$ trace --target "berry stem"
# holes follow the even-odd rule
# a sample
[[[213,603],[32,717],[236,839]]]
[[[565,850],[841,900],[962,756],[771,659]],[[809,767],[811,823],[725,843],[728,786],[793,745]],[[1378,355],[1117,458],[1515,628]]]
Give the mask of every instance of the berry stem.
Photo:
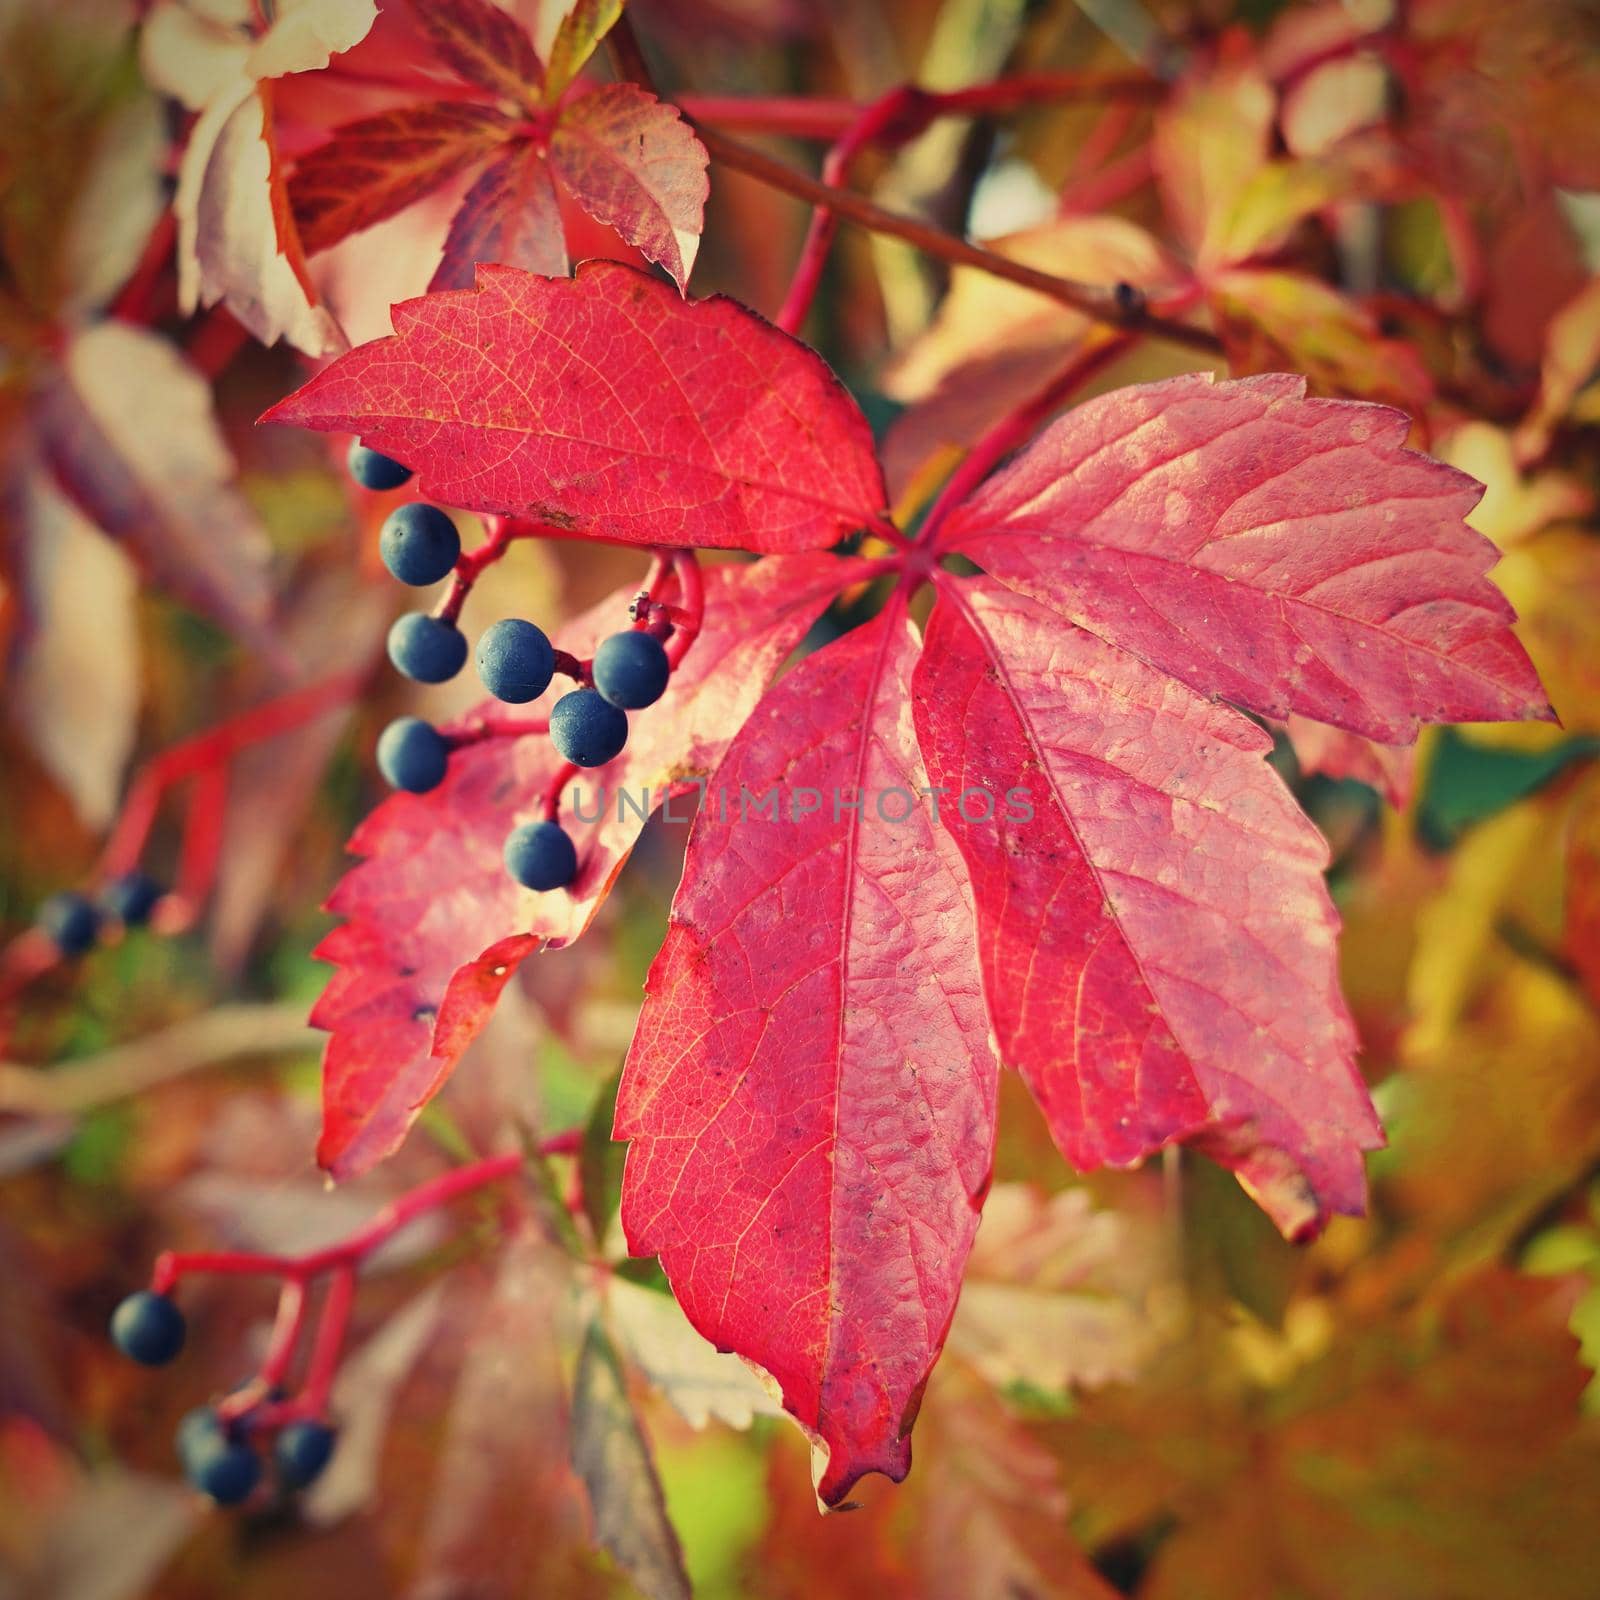
[[[552,822],[558,819],[561,798],[567,785],[583,770],[574,763],[564,762],[557,770],[547,786],[541,802],[540,817],[542,821]]]
[[[453,624],[458,620],[466,600],[482,573],[504,557],[512,543],[523,539],[558,536],[564,531],[549,524],[531,519],[494,514],[484,516],[486,539],[475,550],[463,552],[456,562],[450,586],[432,614],[438,620]]]
[[[587,686],[592,680],[592,662],[577,657],[565,650],[557,648],[553,652],[554,672],[572,678],[580,685]]]
[[[697,638],[703,622],[705,597],[702,571],[694,550],[676,550],[671,557],[672,569],[678,584],[680,608],[673,613],[674,632],[666,647],[669,664],[675,671]]]
[[[549,730],[548,718],[542,717],[520,717],[484,715],[472,718],[455,728],[440,728],[440,733],[453,750],[494,739],[509,739],[547,735]]]
[[[186,1276],[201,1273],[274,1276],[303,1282],[328,1272],[356,1265],[410,1223],[464,1195],[517,1173],[525,1158],[520,1152],[490,1157],[446,1172],[384,1206],[366,1225],[336,1245],[295,1258],[250,1252],[164,1252],[155,1262],[150,1285],[155,1292],[167,1294]],[[535,1148],[535,1154],[556,1153],[561,1147],[557,1141],[546,1141]]]
[[[311,1416],[321,1416],[325,1413],[347,1333],[355,1296],[356,1272],[354,1265],[342,1265],[334,1269],[328,1287],[320,1321],[311,1351],[301,1403]]]
[[[308,1298],[304,1280],[288,1279],[283,1283],[267,1353],[260,1370],[260,1381],[268,1392],[281,1386],[286,1380],[305,1320]]]
[[[1136,343],[1130,333],[1091,335],[1067,366],[1029,399],[995,423],[971,449],[947,481],[924,520],[917,543],[931,545],[948,514],[970,494],[1004,456],[1027,440],[1044,420],[1082,386]]]

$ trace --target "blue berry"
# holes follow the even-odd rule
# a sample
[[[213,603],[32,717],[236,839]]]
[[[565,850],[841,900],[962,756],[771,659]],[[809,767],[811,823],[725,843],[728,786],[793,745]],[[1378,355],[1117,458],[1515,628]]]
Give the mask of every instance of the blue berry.
[[[84,954],[94,945],[100,929],[100,915],[88,899],[74,892],[66,891],[51,896],[39,907],[37,923],[63,956],[74,957]]]
[[[481,681],[488,692],[501,701],[520,704],[536,699],[548,686],[554,674],[554,651],[545,633],[532,623],[516,618],[505,618],[491,625],[480,638],[476,652],[476,662]]]
[[[207,1405],[190,1410],[181,1420],[175,1434],[175,1446],[180,1461],[186,1473],[207,1453],[228,1443],[227,1433],[214,1407]]]
[[[517,882],[532,890],[543,891],[564,887],[572,882],[577,870],[576,850],[571,839],[556,822],[545,821],[518,827],[506,839],[503,853],[507,869]]]
[[[448,766],[449,747],[445,740],[431,724],[419,718],[407,716],[396,719],[388,725],[380,736],[377,747],[377,764],[384,779],[393,788],[419,794],[432,790],[443,780]]]
[[[402,583],[419,587],[437,583],[451,572],[460,554],[460,539],[456,527],[445,513],[431,504],[415,502],[399,506],[386,520],[380,535],[380,555],[390,574]]]
[[[625,712],[612,705],[593,688],[582,688],[564,695],[553,707],[550,718],[550,735],[555,748],[565,760],[586,768],[603,765],[620,753],[626,743],[628,724]]]
[[[665,691],[670,674],[670,665],[662,642],[651,634],[631,630],[614,634],[603,641],[597,649],[593,664],[593,678],[596,689],[611,705],[627,709],[640,709],[654,704]]]
[[[123,1299],[115,1309],[110,1321],[110,1332],[113,1343],[121,1353],[140,1364],[152,1366],[165,1365],[177,1357],[185,1344],[186,1324],[182,1313],[169,1297],[148,1290],[134,1293]]]
[[[411,470],[395,460],[365,446],[358,441],[351,444],[347,457],[347,467],[353,479],[361,486],[372,491],[389,491],[400,487],[412,478]]]
[[[122,875],[106,886],[100,898],[104,910],[128,927],[144,924],[165,892],[161,884],[145,873],[135,870]]]
[[[275,1440],[273,1452],[275,1465],[281,1482],[288,1488],[299,1489],[309,1486],[323,1471],[332,1455],[336,1437],[333,1429],[322,1422],[307,1420],[290,1423],[282,1429]]]
[[[457,674],[465,661],[467,648],[465,637],[454,625],[422,613],[409,613],[398,618],[389,631],[387,644],[390,660],[401,673],[415,681],[431,684],[445,682]]]
[[[185,1463],[186,1474],[193,1485],[220,1506],[231,1506],[241,1503],[253,1492],[261,1477],[261,1462],[253,1449],[245,1442],[230,1440],[223,1434],[209,1446],[201,1445]]]

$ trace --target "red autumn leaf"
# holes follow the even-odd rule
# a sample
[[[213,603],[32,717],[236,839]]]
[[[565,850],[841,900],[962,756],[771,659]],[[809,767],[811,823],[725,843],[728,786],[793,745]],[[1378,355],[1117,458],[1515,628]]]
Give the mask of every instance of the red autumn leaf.
[[[659,1255],[686,1316],[710,1341],[755,1360],[781,1384],[785,1404],[827,1452],[818,1493],[836,1505],[867,1470],[901,1479],[910,1466],[909,1429],[952,1314],[992,1162],[995,1077],[973,955],[969,897],[949,845],[916,798],[925,781],[907,698],[917,642],[900,606],[806,660],[771,692],[731,746],[695,826],[667,937],[647,980],[647,997],[618,1097],[614,1136],[629,1140],[622,1214],[631,1252]],[[769,822],[740,808],[775,788],[785,814]],[[792,821],[789,807],[810,791],[818,808]]]
[[[478,261],[493,261],[550,276],[565,276],[568,266],[559,202],[547,163],[540,154],[528,148],[513,146],[502,151],[487,165],[456,210],[449,227],[442,257],[429,289],[471,289]]]
[[[1315,1228],[1326,1211],[1360,1212],[1364,1198],[1361,1152],[1382,1142],[1353,1058],[1354,1033],[1337,986],[1336,917],[1322,880],[1328,848],[1262,757],[1273,741],[1258,726],[997,584],[982,580],[944,585],[915,682],[918,734],[932,782],[947,792],[940,815],[962,849],[973,881],[985,991],[1001,1057],[1027,1080],[1061,1149],[1079,1170],[1132,1163],[1169,1142],[1215,1126],[1222,1133],[1214,1154],[1236,1170],[1286,1233]],[[974,798],[1013,783],[1030,791],[1026,809]]]
[[[1548,706],[1528,659],[1507,628],[1512,609],[1486,577],[1497,551],[1461,523],[1481,491],[1465,474],[1404,448],[1408,419],[1384,407],[1303,398],[1303,380],[1281,374],[1218,384],[1197,374],[1100,397],[1060,419],[952,515],[941,531],[941,549],[965,553],[998,579],[1199,691],[1274,717],[1296,712],[1386,743],[1409,741],[1421,722],[1548,718]]]
[[[676,109],[628,82],[568,96],[567,89],[621,9],[613,0],[579,4],[562,21],[553,40],[549,81],[526,29],[488,0],[429,0],[418,9],[426,37],[440,60],[467,82],[487,89],[519,114],[451,99],[398,107],[338,128],[330,141],[302,157],[288,187],[288,210],[298,224],[296,247],[314,253],[413,206],[464,170],[487,164],[456,212],[431,289],[471,286],[473,266],[489,261],[559,275],[567,272],[567,249],[553,181],[557,176],[579,205],[685,286],[697,251],[708,190],[706,151]]]
[[[741,548],[773,553],[823,547],[881,517],[885,491],[866,422],[847,393],[816,354],[727,298],[685,303],[668,286],[617,262],[589,262],[573,280],[547,279],[507,267],[482,267],[476,290],[430,295],[394,307],[395,335],[352,350],[266,414],[265,419],[354,434],[415,469],[425,495],[478,511],[531,515],[582,535],[635,544]]]
[[[704,148],[677,111],[632,84],[616,84],[568,102],[550,138],[550,163],[568,189],[589,214],[609,225],[652,260],[661,264],[680,286],[686,284],[698,246],[704,208],[709,192]]]
[[[437,55],[461,77],[531,111],[540,108],[544,71],[525,28],[490,0],[418,0],[413,9]]]
[[[800,555],[715,569],[707,575],[705,624],[659,703],[632,719],[628,747],[579,791],[583,815],[596,818],[599,784],[608,790],[603,817],[588,822],[562,816],[579,849],[580,874],[570,891],[537,895],[518,887],[505,871],[500,851],[512,828],[535,817],[560,760],[543,737],[488,740],[456,752],[445,784],[425,795],[395,794],[369,817],[350,842],[362,861],[344,877],[328,907],[347,920],[324,940],[317,953],[339,967],[313,1014],[313,1023],[332,1031],[325,1058],[323,1134],[318,1159],[339,1177],[357,1174],[392,1152],[487,1018],[515,966],[543,943],[556,949],[582,934],[615,880],[644,825],[640,814],[708,775],[776,669],[857,564],[830,557]],[[632,589],[617,592],[560,631],[557,643],[588,655],[599,638],[624,623]],[[649,791],[645,806],[622,805],[619,789],[638,801]],[[562,693],[558,686],[532,712]]]
[[[1470,479],[1404,449],[1405,419],[1377,406],[1304,399],[1302,380],[1277,376],[1220,384],[1196,375],[1106,396],[1063,418],[934,527],[928,558],[968,554],[990,575],[972,583],[933,571],[941,595],[920,661],[902,603],[803,663],[762,701],[762,683],[828,593],[870,571],[812,557],[718,571],[713,585],[764,584],[707,631],[669,692],[615,770],[631,786],[715,769],[618,1097],[616,1136],[630,1140],[622,1214],[631,1249],[659,1254],[688,1318],[707,1338],[765,1367],[824,1452],[820,1493],[837,1504],[864,1471],[903,1476],[921,1388],[943,1342],[989,1171],[995,1099],[991,1039],[1031,1085],[1059,1142],[1077,1164],[1129,1163],[1178,1140],[1233,1168],[1286,1232],[1302,1237],[1363,1201],[1362,1153],[1380,1141],[1334,972],[1335,917],[1321,879],[1327,849],[1262,759],[1270,738],[1224,699],[1269,716],[1306,715],[1394,742],[1425,720],[1542,714],[1539,688],[1486,571],[1493,549],[1461,523],[1477,496]],[[427,493],[481,510],[530,512],[612,540],[798,550],[865,523],[880,531],[882,488],[861,417],[811,353],[726,300],[689,303],[630,267],[594,262],[571,282],[489,267],[477,288],[399,306],[394,336],[345,356],[269,415],[361,436],[419,470]],[[580,933],[638,830],[603,831],[573,895],[532,903],[500,871],[499,840],[535,810],[555,758],[529,741],[467,748],[432,795],[391,799],[355,840],[364,856],[333,902],[349,919],[324,948],[342,966],[316,1016],[331,1028],[324,1162],[354,1172],[391,1150],[470,1040],[518,960]],[[986,791],[984,817],[915,803],[933,784]],[[687,764],[671,724],[700,717],[705,736]],[[815,811],[747,815],[777,785],[780,807],[814,795]],[[769,650],[757,671],[736,664],[739,649]],[[774,621],[790,584],[802,615]]]
[[[338,128],[331,141],[301,158],[288,184],[288,195],[306,252],[315,253],[410,206],[451,177],[488,156],[505,140],[512,121],[493,108],[453,101],[442,101],[400,108]]]

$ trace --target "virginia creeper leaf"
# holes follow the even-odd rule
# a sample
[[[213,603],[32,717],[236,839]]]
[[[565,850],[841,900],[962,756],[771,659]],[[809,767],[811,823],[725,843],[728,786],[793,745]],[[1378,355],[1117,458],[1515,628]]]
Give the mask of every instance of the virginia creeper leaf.
[[[214,414],[210,386],[173,346],[147,330],[108,320],[74,335],[63,354],[61,372],[37,400],[35,421],[43,451],[64,491],[101,529],[130,548],[156,581],[186,603],[270,655],[276,647],[266,624],[271,598],[267,573],[268,542],[254,514],[233,485],[235,465]],[[152,413],[164,419],[161,427],[150,426]]]
[[[567,274],[568,261],[558,199],[548,165],[540,153],[525,145],[512,145],[491,160],[461,202],[450,223],[441,261],[430,284],[430,290],[471,288],[478,263],[496,262],[555,277]]]
[[[30,471],[14,483],[4,502],[18,625],[8,653],[8,709],[84,823],[101,830],[114,820],[126,766],[136,737],[141,684],[137,605],[139,578],[127,554],[90,524],[41,471]]]
[[[707,154],[693,131],[676,110],[633,84],[614,84],[566,103],[550,139],[550,161],[561,180],[586,210],[664,267],[682,289],[686,284],[698,246],[709,185],[706,174]]]
[[[1365,1200],[1361,1153],[1382,1141],[1353,1059],[1354,1033],[1337,986],[1336,917],[1323,882],[1327,845],[1262,758],[1272,739],[1248,718],[1211,702],[1003,586],[982,580],[945,585],[932,618],[915,685],[918,734],[932,783],[949,792],[940,817],[961,848],[972,877],[986,999],[1002,1059],[1027,1080],[1061,1149],[1078,1169],[1131,1164],[1167,1142],[1207,1130],[1206,1149],[1237,1172],[1286,1233],[1313,1232],[1330,1210],[1359,1213]],[[976,821],[962,791],[1027,789],[1031,813],[999,802]]]
[[[833,558],[803,555],[715,569],[707,575],[705,624],[658,704],[632,718],[628,746],[617,760],[584,780],[579,796],[585,817],[596,818],[600,784],[606,786],[604,815],[588,823],[564,812],[561,819],[579,847],[580,873],[571,890],[537,895],[518,887],[505,871],[500,850],[511,828],[537,818],[542,796],[560,761],[544,737],[487,740],[454,753],[445,783],[426,795],[395,794],[370,815],[351,839],[352,852],[364,858],[336,888],[328,908],[346,920],[323,941],[317,954],[338,966],[311,1019],[332,1032],[324,1064],[324,1125],[318,1160],[338,1177],[353,1176],[392,1152],[483,1025],[516,965],[544,943],[557,948],[580,936],[604,899],[644,825],[638,807],[621,804],[621,789],[650,808],[709,774],[776,669],[856,565]],[[632,587],[614,594],[560,631],[555,642],[584,655],[625,620]],[[537,715],[564,690],[563,682],[531,709]]]
[[[347,342],[313,291],[287,199],[272,107],[274,77],[318,70],[365,38],[378,13],[372,0],[279,0],[264,23],[263,14],[242,6],[237,16],[189,20],[146,41],[146,59],[159,58],[156,80],[201,113],[186,139],[173,210],[178,224],[179,301],[186,312],[222,301],[256,338],[268,344],[283,336],[312,357],[342,349]]]
[[[630,1401],[614,1348],[599,1320],[591,1322],[580,1350],[574,1381],[571,1422],[572,1464],[588,1491],[597,1538],[649,1600],[690,1600],[691,1590],[677,1536],[668,1517],[661,1487],[640,1423]]]
[[[304,250],[313,254],[404,209],[496,149],[507,137],[512,122],[493,108],[456,101],[440,101],[397,109],[339,127],[331,140],[300,159],[287,186]]]
[[[578,75],[594,53],[603,37],[620,17],[623,9],[622,0],[578,0],[563,18],[551,45],[545,96],[552,101],[559,97]]]
[[[529,111],[540,108],[544,72],[529,35],[517,20],[490,0],[415,0],[414,10],[438,56],[460,76]]]
[[[426,296],[394,307],[395,335],[351,350],[262,418],[351,433],[415,469],[424,495],[478,511],[532,515],[580,534],[635,544],[738,547],[770,553],[823,547],[880,514],[885,494],[865,418],[815,353],[727,298],[685,303],[667,286],[619,262],[586,262],[574,280],[549,279],[501,266],[481,266],[475,290]]]
[[[1298,712],[1388,744],[1410,741],[1420,722],[1548,718],[1548,707],[1528,658],[1508,629],[1512,608],[1485,575],[1496,556],[1493,545],[1463,525],[1479,487],[1454,469],[1404,448],[1408,419],[1387,407],[1303,398],[1303,379],[1280,374],[1221,383],[1199,373],[1102,396],[1059,419],[953,514],[942,531],[942,548],[967,554],[990,574],[1199,691],[1274,717]]]
[[[995,1077],[974,963],[968,895],[949,846],[916,795],[925,782],[906,697],[917,644],[901,608],[895,607],[804,661],[764,699],[729,749],[696,821],[667,936],[647,980],[647,997],[619,1090],[615,1137],[629,1139],[621,1218],[633,1254],[658,1254],[688,1319],[719,1348],[737,1350],[776,1378],[789,1410],[820,1444],[819,1496],[836,1506],[865,1471],[902,1479],[910,1466],[909,1430],[951,1317],[992,1162]],[[769,821],[739,808],[776,788],[781,815]],[[818,808],[795,818],[809,792]]]

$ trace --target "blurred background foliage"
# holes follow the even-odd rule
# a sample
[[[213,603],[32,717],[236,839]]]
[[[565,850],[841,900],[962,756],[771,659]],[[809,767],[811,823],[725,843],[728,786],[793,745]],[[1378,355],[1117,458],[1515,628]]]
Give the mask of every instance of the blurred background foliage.
[[[922,1408],[908,1483],[866,1482],[854,1515],[817,1517],[804,1439],[707,1354],[648,1272],[614,1277],[571,1259],[535,1190],[413,1232],[368,1275],[336,1404],[344,1438],[333,1470],[301,1508],[209,1515],[177,1482],[170,1439],[181,1414],[249,1373],[271,1308],[257,1288],[225,1279],[196,1289],[186,1361],[159,1379],[125,1366],[104,1341],[106,1315],[164,1246],[305,1249],[514,1125],[607,1127],[609,1098],[678,873],[684,828],[656,821],[586,940],[525,968],[489,1030],[400,1156],[375,1176],[330,1193],[314,1169],[318,1040],[302,1024],[323,974],[311,957],[350,828],[379,796],[369,755],[377,729],[402,707],[460,711],[460,687],[420,692],[378,673],[358,702],[240,758],[226,791],[220,876],[206,916],[186,933],[139,932],[37,982],[8,1016],[0,1084],[0,1595],[25,1600],[390,1595],[490,1597],[678,1592],[677,1553],[705,1600],[794,1596],[1404,1600],[1594,1596],[1600,1556],[1600,547],[1592,509],[1600,477],[1600,24],[1584,0],[1281,4],[1281,0],[705,0],[638,0],[637,23],[669,82],[707,93],[874,96],[907,79],[945,88],[1020,69],[1127,70],[1131,59],[1175,79],[1166,106],[1049,105],[994,124],[946,123],[859,174],[875,195],[1068,277],[1145,283],[1197,262],[1234,370],[1303,370],[1317,390],[1405,404],[1423,444],[1486,482],[1478,516],[1561,724],[1430,731],[1413,757],[1291,727],[1275,759],[1332,842],[1346,986],[1390,1146],[1372,1160],[1373,1210],[1303,1250],[1286,1245],[1229,1178],[1194,1157],[1079,1180],[1063,1167],[1025,1093],[1007,1081],[995,1186],[950,1344]],[[0,3],[0,394],[6,714],[0,725],[0,920],[17,932],[47,892],[85,879],[134,764],[282,686],[285,673],[181,584],[142,581],[163,556],[95,521],[40,470],[42,401],[65,350],[113,386],[152,352],[104,349],[107,312],[162,210],[178,117],[141,77],[135,9],[101,0]],[[908,496],[1086,333],[1073,313],[846,229],[810,331],[868,408]],[[300,372],[291,350],[229,351],[213,383],[220,443],[239,470],[198,535],[231,518],[262,540],[274,635],[303,681],[371,662],[387,619],[373,511],[320,440],[250,423]],[[782,297],[806,214],[742,176],[718,171],[696,283],[771,310]],[[473,604],[553,619],[629,580],[637,562],[598,546],[520,547]],[[583,1406],[633,1536],[601,1554],[569,1454],[581,1336],[599,1303],[620,1366],[588,1369]],[[615,1163],[593,1139],[584,1200],[614,1252]],[[1111,368],[1101,388],[1187,369],[1194,357],[1147,343]],[[152,862],[171,873],[182,813],[157,830]],[[142,426],[181,429],[185,413],[156,395]],[[190,338],[169,299],[154,320],[163,338]],[[1347,42],[1372,29],[1399,41],[1389,54]]]

